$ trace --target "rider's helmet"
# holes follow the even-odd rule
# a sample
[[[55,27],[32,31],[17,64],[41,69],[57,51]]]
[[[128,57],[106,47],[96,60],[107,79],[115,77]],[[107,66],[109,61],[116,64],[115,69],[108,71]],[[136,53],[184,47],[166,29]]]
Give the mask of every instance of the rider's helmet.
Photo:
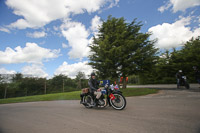
[[[182,73],[182,70],[179,70],[180,73]]]
[[[193,69],[196,70],[198,68],[195,66],[193,66]]]
[[[91,76],[96,76],[94,72],[93,73],[92,71]]]

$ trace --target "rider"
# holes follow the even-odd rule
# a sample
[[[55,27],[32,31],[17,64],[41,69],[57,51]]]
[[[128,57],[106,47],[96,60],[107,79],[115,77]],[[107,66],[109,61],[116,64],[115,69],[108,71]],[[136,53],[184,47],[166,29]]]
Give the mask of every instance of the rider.
[[[179,70],[176,74],[177,81],[177,85],[180,85],[181,80],[183,75],[182,70]]]
[[[101,96],[102,95],[101,90],[101,89],[97,87],[99,87],[99,83],[96,79],[96,76],[94,72],[91,73],[91,78],[89,79],[88,84],[90,88],[90,92],[96,96],[96,98],[94,99],[94,103],[96,106],[96,103]]]
[[[195,77],[198,83],[200,84],[200,72],[196,66],[193,66],[193,68],[195,72]]]

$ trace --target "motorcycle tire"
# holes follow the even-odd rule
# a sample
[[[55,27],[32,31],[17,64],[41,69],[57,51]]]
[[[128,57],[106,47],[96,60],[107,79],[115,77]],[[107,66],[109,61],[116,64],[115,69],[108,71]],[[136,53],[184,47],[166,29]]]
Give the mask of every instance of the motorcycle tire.
[[[93,100],[91,96],[89,95],[85,96],[83,98],[83,105],[87,108],[92,108],[93,106],[92,105],[94,101]]]
[[[190,87],[188,83],[185,84],[186,89],[190,89]]]
[[[109,99],[109,101],[112,107],[117,110],[123,110],[126,106],[126,101],[125,97],[121,94],[117,93],[113,93],[113,94],[115,97],[115,99],[111,100],[113,99]],[[121,106],[120,104],[121,102]]]

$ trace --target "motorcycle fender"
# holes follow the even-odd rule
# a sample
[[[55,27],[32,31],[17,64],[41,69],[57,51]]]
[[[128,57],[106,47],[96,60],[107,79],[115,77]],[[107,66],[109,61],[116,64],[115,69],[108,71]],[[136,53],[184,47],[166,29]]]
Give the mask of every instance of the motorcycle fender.
[[[109,96],[110,99],[113,100],[115,99],[115,96],[111,93]]]

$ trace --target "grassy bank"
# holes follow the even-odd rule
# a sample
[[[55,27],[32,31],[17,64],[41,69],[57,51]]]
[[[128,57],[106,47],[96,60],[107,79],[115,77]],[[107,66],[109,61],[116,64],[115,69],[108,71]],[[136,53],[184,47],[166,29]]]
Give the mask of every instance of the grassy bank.
[[[122,91],[124,96],[126,97],[135,96],[139,96],[151,94],[157,93],[159,91],[156,89],[142,88],[127,88],[123,90]]]
[[[39,95],[32,96],[20,97],[14,98],[0,99],[0,104],[12,103],[27,102],[44,101],[62,100],[79,100],[80,98],[80,91],[73,91],[75,92],[58,93],[53,94]],[[128,97],[133,96],[138,96],[150,94],[156,93],[159,91],[155,89],[141,88],[128,88],[123,90],[122,91],[124,96]]]

